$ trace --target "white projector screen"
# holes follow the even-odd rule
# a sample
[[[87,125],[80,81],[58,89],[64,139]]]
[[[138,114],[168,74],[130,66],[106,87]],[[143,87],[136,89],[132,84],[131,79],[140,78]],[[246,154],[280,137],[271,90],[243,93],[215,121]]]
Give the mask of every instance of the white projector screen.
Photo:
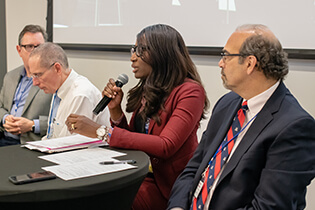
[[[267,25],[276,35],[280,40],[284,48],[291,49],[315,50],[315,0],[53,0],[53,42],[61,44],[85,44],[108,45],[130,45],[134,44],[137,33],[146,26],[158,23],[162,23],[171,25],[179,31],[185,40],[187,46],[196,47],[223,47],[227,39],[237,26],[247,23],[258,23]]]

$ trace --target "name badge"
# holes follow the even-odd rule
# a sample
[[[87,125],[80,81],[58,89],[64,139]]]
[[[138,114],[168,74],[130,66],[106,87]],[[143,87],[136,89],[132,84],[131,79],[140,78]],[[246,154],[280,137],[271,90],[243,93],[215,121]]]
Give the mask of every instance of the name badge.
[[[199,182],[195,191],[194,196],[196,198],[197,198],[204,184],[204,178],[202,178]]]

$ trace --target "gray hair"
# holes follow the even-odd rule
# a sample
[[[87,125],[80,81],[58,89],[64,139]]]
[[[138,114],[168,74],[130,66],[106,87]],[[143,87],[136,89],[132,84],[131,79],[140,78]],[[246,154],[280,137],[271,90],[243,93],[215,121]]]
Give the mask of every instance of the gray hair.
[[[283,80],[288,73],[288,62],[287,53],[283,49],[280,42],[271,31],[267,26],[259,24],[248,24],[240,26],[236,29],[236,32],[247,32],[245,31],[253,32],[253,35],[247,38],[244,42],[240,48],[239,53],[246,55],[254,55],[257,60],[257,65],[258,69],[263,71],[264,75],[268,78],[273,78],[277,80]],[[244,63],[244,57],[240,57],[239,63]]]
[[[50,42],[46,42],[46,43],[40,45],[32,51],[29,57],[38,56],[40,57],[40,66],[44,68],[49,68],[52,64],[57,62],[61,64],[65,69],[68,69],[69,65],[67,56],[64,50],[58,45]]]
[[[42,34],[45,41],[46,42],[48,38],[48,36],[46,32],[42,27],[38,25],[34,25],[30,24],[31,25],[26,25],[20,33],[18,39],[18,44],[21,45],[21,43],[22,39],[25,34],[25,33],[29,32],[32,33],[40,33]]]

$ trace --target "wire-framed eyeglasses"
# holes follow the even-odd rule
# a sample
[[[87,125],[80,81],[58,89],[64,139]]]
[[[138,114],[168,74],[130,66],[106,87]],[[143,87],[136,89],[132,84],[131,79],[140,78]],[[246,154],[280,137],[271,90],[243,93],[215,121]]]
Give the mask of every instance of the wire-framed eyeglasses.
[[[48,69],[47,69],[43,72],[31,74],[31,76],[34,80],[34,78],[39,79],[49,70],[52,68],[50,67],[52,67],[58,62],[55,62],[51,64]]]
[[[221,54],[220,52],[221,58],[223,61],[224,63],[226,61],[228,57],[234,56],[238,56],[245,57],[250,56],[246,54],[239,54],[241,53],[235,54],[231,54],[227,52],[221,52]]]

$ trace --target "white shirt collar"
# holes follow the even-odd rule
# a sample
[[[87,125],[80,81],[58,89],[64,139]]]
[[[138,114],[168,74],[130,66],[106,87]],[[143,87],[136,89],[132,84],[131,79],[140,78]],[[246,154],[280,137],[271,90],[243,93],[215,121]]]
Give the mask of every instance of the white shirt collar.
[[[248,100],[248,105],[249,111],[253,116],[257,114],[263,107],[267,101],[274,92],[279,85],[280,83],[278,80],[275,84],[265,91]]]
[[[69,88],[71,88],[71,86],[78,75],[73,69],[70,69],[70,73],[66,80],[63,83],[60,87],[57,92],[57,94],[60,99],[64,99],[64,98],[68,92]]]

